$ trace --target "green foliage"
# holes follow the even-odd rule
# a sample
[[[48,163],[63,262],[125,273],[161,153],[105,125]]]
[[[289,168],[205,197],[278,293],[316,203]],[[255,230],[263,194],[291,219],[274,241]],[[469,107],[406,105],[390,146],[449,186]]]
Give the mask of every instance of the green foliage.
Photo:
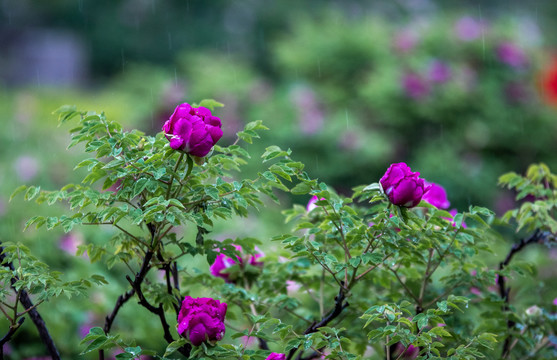
[[[508,222],[512,219],[518,224],[517,231],[524,229],[529,231],[533,231],[537,229],[549,230],[552,234],[557,234],[557,175],[552,174],[548,166],[542,163],[531,165],[528,169],[525,176],[522,176],[513,172],[502,175],[499,179],[499,185],[517,191],[516,200],[519,201],[529,197],[531,200],[523,202],[519,208],[507,211],[503,216],[503,220]]]
[[[546,358],[555,352],[548,345],[555,333],[555,315],[538,307],[519,312],[509,301],[505,281],[516,274],[525,277],[535,274],[537,268],[525,261],[511,261],[512,252],[498,270],[485,260],[496,255],[493,244],[501,238],[493,226],[499,223],[491,209],[475,206],[458,213],[438,209],[425,201],[411,209],[391,205],[378,182],[354,188],[350,196],[339,194],[325,183],[306,174],[304,164],[292,158],[292,151],[273,145],[266,148],[260,157],[251,157],[246,147],[268,129],[259,121],[248,123],[230,146],[216,145],[207,158],[195,158],[171,149],[163,133],[151,137],[137,130],[128,131],[101,113],[79,111],[71,106],[57,110],[61,123],[79,121],[71,130],[70,147],[81,148],[90,156],[77,164],[75,170],[86,169],[80,181],[52,191],[29,185],[20,186],[12,194],[41,205],[64,204],[67,213],[57,216],[31,216],[24,228],[72,230],[79,226],[111,227],[114,231],[103,234],[101,241],[89,241],[78,246],[77,257],[86,254],[90,262],[116,274],[112,280],[96,274],[77,281],[66,282],[20,243],[4,243],[4,263],[15,265],[0,272],[2,282],[35,296],[36,307],[58,295],[84,295],[92,285],[109,285],[123,281],[109,305],[103,327],[92,327],[81,342],[82,355],[119,349],[118,359],[134,359],[142,355],[156,355],[163,360],[180,356],[211,359],[234,358],[264,360],[270,350],[302,358],[321,356],[343,359],[398,357],[411,347],[419,352],[418,359],[517,359],[532,353]],[[501,176],[500,183],[519,192],[518,199],[530,195],[538,199],[506,214],[504,220],[517,219],[518,228],[535,232],[548,245],[553,244],[554,206],[556,178],[545,165],[534,165],[524,177],[513,173]],[[194,347],[173,328],[185,295],[216,298],[228,304],[226,338]],[[246,221],[272,201],[279,202],[281,190],[293,196],[310,195],[316,198],[313,209],[296,205],[282,212],[289,227],[270,241],[253,236],[219,239],[213,236],[215,228],[238,217]],[[140,304],[130,333],[113,326],[117,312],[133,299]],[[166,341],[165,345],[152,350],[135,331],[150,318],[158,319],[153,331]],[[208,274],[207,267],[215,262],[219,253],[229,259],[225,279]],[[250,179],[240,173],[252,158],[260,161],[266,168]],[[17,302],[12,307],[11,323],[26,313],[18,313]],[[223,105],[210,99],[199,103],[211,108]],[[247,345],[250,339],[257,339],[259,348]],[[6,302],[10,291],[8,287],[1,294]],[[495,294],[491,288],[496,283],[502,290]],[[262,259],[259,246],[267,252]],[[162,275],[156,278],[150,274],[157,271]]]

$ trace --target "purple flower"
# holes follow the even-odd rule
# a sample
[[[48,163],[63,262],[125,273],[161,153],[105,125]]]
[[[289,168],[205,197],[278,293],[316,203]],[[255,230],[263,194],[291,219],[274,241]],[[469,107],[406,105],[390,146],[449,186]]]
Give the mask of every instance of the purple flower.
[[[401,53],[409,53],[414,49],[418,42],[418,38],[415,33],[415,31],[405,30],[400,32],[395,36],[393,45],[395,50]]]
[[[398,358],[400,356],[401,359],[408,360],[417,358],[417,357],[419,353],[419,347],[414,346],[410,344],[408,347],[404,346],[401,342],[397,343],[396,347],[393,353],[394,358]]]
[[[445,209],[450,206],[450,202],[448,201],[447,194],[444,188],[438,184],[432,183],[425,181],[425,186],[430,188],[423,196],[422,199],[427,202],[439,209]]]
[[[315,194],[309,201],[306,207],[306,211],[309,213],[310,212],[316,208],[319,207],[315,204],[319,199]]]
[[[211,115],[211,111],[204,107],[193,108],[190,104],[184,103],[177,107],[169,120],[165,122],[163,129],[170,144],[171,148],[199,157],[204,157],[210,152],[212,148],[223,135],[221,128],[221,122],[219,118]]]
[[[39,164],[36,158],[24,155],[17,158],[14,165],[15,171],[18,177],[21,181],[26,182],[33,179],[37,175],[39,168]]]
[[[286,359],[286,355],[282,353],[277,353],[273,352],[264,360],[284,360]]]
[[[63,235],[59,241],[58,245],[60,249],[66,252],[71,255],[75,255],[78,250],[78,246],[83,244],[83,236],[79,233],[69,233],[64,235]]]
[[[526,65],[528,61],[526,54],[515,44],[511,42],[502,42],[497,46],[496,51],[497,56],[500,61],[510,66],[515,68],[522,67]]]
[[[456,209],[451,209],[449,212],[452,217],[453,218],[444,218],[449,221],[453,220],[456,215],[458,214],[458,210]],[[467,226],[465,222],[462,222],[461,225],[462,228],[467,228]],[[456,225],[454,221],[452,223],[453,228],[454,227],[456,227]]]
[[[226,282],[231,282],[230,275],[227,271],[227,269],[237,264],[241,267],[245,267],[246,262],[247,263],[252,266],[263,266],[263,262],[257,260],[265,254],[260,252],[253,255],[245,256],[236,256],[236,260],[222,253],[218,254],[216,258],[214,263],[211,265],[210,270],[211,274],[214,276],[223,278]],[[242,247],[235,245],[233,245],[237,251],[242,252]]]
[[[459,19],[455,25],[455,32],[457,36],[460,40],[467,41],[471,41],[475,40],[481,36],[484,29],[484,24],[471,17],[467,16]]]
[[[395,163],[390,166],[384,175],[380,180],[382,186],[385,193],[388,197],[390,202],[396,205],[410,208],[416,206],[421,200],[424,195],[428,190],[423,179],[419,178],[419,173],[411,171],[410,167],[404,163]]]
[[[451,77],[451,70],[447,64],[439,60],[435,60],[431,63],[428,74],[429,80],[433,83],[442,84],[448,81]]]
[[[222,339],[225,332],[225,328],[224,321],[228,305],[212,298],[194,298],[186,296],[182,304],[177,320],[178,323],[177,328],[178,333],[190,341],[194,346],[198,346],[205,342],[214,342]]]
[[[553,305],[557,306],[557,299],[556,297],[553,301]]]
[[[403,75],[401,82],[402,82],[402,86],[407,96],[413,99],[417,100],[421,99],[425,97],[429,94],[429,87],[426,81],[422,77],[417,74],[409,72]]]

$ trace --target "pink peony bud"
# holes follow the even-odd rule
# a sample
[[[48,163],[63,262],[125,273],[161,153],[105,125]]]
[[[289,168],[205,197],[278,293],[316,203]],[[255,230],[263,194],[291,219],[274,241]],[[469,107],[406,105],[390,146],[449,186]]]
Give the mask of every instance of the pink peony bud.
[[[227,309],[227,304],[211,298],[194,298],[186,296],[182,304],[177,320],[178,323],[177,328],[178,333],[191,342],[194,346],[198,346],[205,342],[214,342],[222,339],[225,332],[225,326],[224,321]]]
[[[221,128],[221,120],[217,117],[211,115],[211,111],[204,107],[193,108],[190,104],[184,103],[177,107],[168,121],[164,124],[163,129],[170,144],[171,148],[199,157],[204,157],[210,152],[212,148],[223,135]]]
[[[246,263],[252,266],[257,266],[261,267],[265,264],[257,259],[265,255],[260,251],[253,255],[240,256],[236,256],[236,259],[231,258],[226,255],[222,253],[218,254],[214,262],[210,267],[210,271],[213,276],[219,277],[223,278],[226,282],[234,282],[230,280],[230,275],[227,271],[227,269],[237,264],[241,267],[245,267]],[[242,252],[242,248],[237,245],[233,245],[237,251]]]
[[[286,355],[285,354],[272,352],[265,360],[284,360],[286,359]]]
[[[424,179],[419,178],[419,172],[412,172],[410,168],[404,163],[395,163],[390,166],[385,174],[380,180],[382,186],[385,193],[388,197],[390,202],[396,205],[410,208],[416,206],[420,201],[429,188],[425,184]]]

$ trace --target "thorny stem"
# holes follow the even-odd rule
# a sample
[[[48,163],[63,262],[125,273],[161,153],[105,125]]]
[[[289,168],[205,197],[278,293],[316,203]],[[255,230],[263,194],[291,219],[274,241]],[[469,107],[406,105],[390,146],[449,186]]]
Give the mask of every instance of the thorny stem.
[[[166,200],[170,199],[170,195],[172,187],[174,180],[174,172],[175,174],[184,156],[184,153],[180,153],[180,156],[176,163],[168,185],[166,196]]]
[[[517,243],[512,246],[504,261],[499,264],[499,271],[502,271],[511,261],[514,255],[522,250],[527,246],[531,244],[540,243],[549,240],[556,241],[555,236],[548,232],[537,229],[528,239],[522,239]],[[499,293],[504,302],[502,309],[505,312],[509,311],[509,300],[510,288],[506,284],[505,277],[499,274],[497,281],[499,288]],[[509,334],[504,343],[502,353],[502,359],[506,359],[510,355],[512,347],[512,336]],[[507,328],[509,331],[516,323],[508,318],[507,323]]]

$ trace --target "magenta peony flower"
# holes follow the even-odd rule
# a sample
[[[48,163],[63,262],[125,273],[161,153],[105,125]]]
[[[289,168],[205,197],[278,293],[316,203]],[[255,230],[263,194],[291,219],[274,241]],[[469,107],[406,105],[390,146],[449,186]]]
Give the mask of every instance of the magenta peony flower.
[[[451,70],[449,65],[439,60],[434,60],[431,64],[429,68],[428,75],[429,80],[433,83],[442,84],[447,82],[451,77]]]
[[[500,61],[510,66],[516,68],[526,66],[528,59],[524,51],[515,44],[511,42],[502,42],[497,46],[496,51],[497,56]]]
[[[286,355],[285,354],[272,352],[266,359],[267,360],[284,360],[286,359]]]
[[[467,41],[472,41],[478,39],[482,34],[485,28],[484,24],[469,16],[466,16],[459,19],[455,25],[455,32],[457,36],[460,40]]]
[[[419,75],[415,73],[410,72],[403,75],[401,82],[406,95],[411,98],[417,100],[421,99],[427,96],[430,90],[429,86],[425,80]]]
[[[177,107],[169,119],[164,125],[163,128],[167,138],[170,142],[170,147],[177,150],[199,157],[204,157],[210,152],[212,148],[223,135],[221,128],[221,122],[219,118],[211,115],[211,111],[204,107],[193,108],[190,104],[184,103]]]
[[[456,209],[452,209],[448,212],[451,214],[452,218],[443,218],[449,221],[453,220],[456,215],[458,214],[458,210]],[[465,222],[462,222],[461,225],[462,228],[467,228],[467,226]],[[452,225],[453,227],[456,226],[455,222],[453,221]]]
[[[416,359],[419,353],[419,347],[414,346],[410,344],[407,349],[403,344],[399,342],[396,346],[395,351],[394,349],[393,355],[395,359],[399,357],[405,360]]]
[[[430,188],[429,189],[422,198],[423,200],[440,209],[445,209],[450,206],[450,202],[448,201],[447,194],[444,188],[438,184],[432,183],[425,181],[425,185]]]
[[[385,193],[388,197],[390,202],[396,205],[410,208],[416,206],[420,201],[429,188],[425,184],[424,179],[419,178],[419,172],[412,172],[410,168],[404,163],[395,163],[390,166],[385,174],[380,180],[382,186]]]
[[[220,340],[223,338],[225,331],[224,321],[227,309],[227,304],[211,298],[193,298],[187,295],[182,303],[177,322],[178,322],[177,329],[178,333],[191,342],[194,346],[198,346],[205,342],[212,342]]]
[[[247,263],[252,266],[263,266],[263,262],[257,260],[265,254],[260,252],[253,255],[249,255],[249,259],[247,256],[236,256],[236,259],[231,258],[224,254],[220,254],[216,257],[215,262],[211,265],[210,270],[211,274],[214,276],[223,278],[226,282],[231,282],[230,275],[226,270],[232,266],[238,264],[242,267]],[[233,245],[237,251],[242,252],[242,247],[235,245]]]
[[[315,204],[319,199],[318,197],[314,195],[309,201],[306,207],[306,211],[309,213],[310,212],[316,208],[317,208],[317,205]]]

